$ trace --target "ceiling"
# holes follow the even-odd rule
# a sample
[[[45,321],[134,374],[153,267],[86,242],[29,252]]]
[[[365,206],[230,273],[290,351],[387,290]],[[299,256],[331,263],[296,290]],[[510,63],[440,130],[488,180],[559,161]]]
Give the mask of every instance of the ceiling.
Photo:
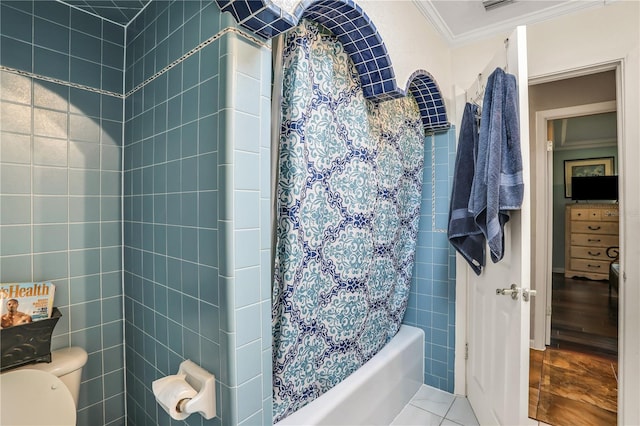
[[[554,150],[597,148],[615,146],[617,142],[617,117],[616,112],[608,112],[581,116],[552,120],[553,132]]]
[[[511,31],[518,25],[534,23],[588,8],[600,6],[613,0],[516,0],[506,1],[501,5],[489,10],[485,10],[482,0],[413,0],[420,10],[450,44],[455,45],[461,45],[475,40],[492,36]]]
[[[507,0],[501,5],[485,11],[482,0],[412,0],[427,19],[451,45],[458,45],[510,31],[518,25],[537,22],[592,7],[600,6],[614,0]],[[119,24],[125,26],[152,0],[57,0],[69,5]],[[284,0],[274,0],[274,3],[282,3]]]
[[[118,24],[125,26],[143,9],[150,0],[65,0],[61,2],[85,11]]]

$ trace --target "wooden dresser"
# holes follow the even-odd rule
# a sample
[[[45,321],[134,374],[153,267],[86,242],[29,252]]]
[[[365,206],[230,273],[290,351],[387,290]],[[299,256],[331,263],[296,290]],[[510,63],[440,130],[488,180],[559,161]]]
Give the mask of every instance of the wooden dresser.
[[[611,260],[606,253],[607,247],[619,246],[619,217],[617,204],[570,204],[566,206],[565,239],[565,278],[582,277],[595,280],[607,280],[609,276],[609,267]]]

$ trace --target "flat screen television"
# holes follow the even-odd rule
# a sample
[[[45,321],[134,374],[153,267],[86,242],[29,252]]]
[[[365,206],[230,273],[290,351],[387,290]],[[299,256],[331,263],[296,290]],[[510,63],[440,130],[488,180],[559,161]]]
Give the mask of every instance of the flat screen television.
[[[596,200],[618,200],[618,175],[613,176],[601,176],[579,177],[572,177],[571,190],[571,198],[576,201],[587,200],[593,201]]]

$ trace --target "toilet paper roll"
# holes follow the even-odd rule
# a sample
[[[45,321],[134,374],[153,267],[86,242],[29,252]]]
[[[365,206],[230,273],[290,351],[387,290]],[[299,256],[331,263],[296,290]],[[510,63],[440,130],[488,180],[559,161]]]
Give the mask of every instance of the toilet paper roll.
[[[178,405],[180,401],[187,398],[189,399],[195,397],[197,393],[186,381],[186,375],[172,375],[158,379],[152,383],[152,389],[156,400],[165,411],[175,420],[185,420],[189,415],[189,413],[178,412]]]

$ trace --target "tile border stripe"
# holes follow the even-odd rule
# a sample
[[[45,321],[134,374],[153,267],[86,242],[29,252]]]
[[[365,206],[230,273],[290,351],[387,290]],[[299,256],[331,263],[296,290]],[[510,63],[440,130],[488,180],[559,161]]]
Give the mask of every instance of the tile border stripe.
[[[104,95],[115,97],[120,99],[124,99],[124,95],[117,93],[84,85],[63,80],[38,74],[1,65],[0,66],[0,71],[3,71],[18,75],[58,84]]]
[[[8,66],[0,65],[0,71],[1,71],[62,85],[88,91],[121,99],[125,99],[152,81],[168,71],[191,56],[197,53],[203,48],[227,34],[232,33],[240,36],[251,42],[269,50],[271,49],[271,45],[263,41],[234,27],[227,27],[221,31],[201,43],[148,78],[131,90],[124,94],[114,92],[96,88],[89,86],[31,72],[17,69]]]
[[[192,49],[167,65],[129,91],[124,96],[124,98],[128,97],[149,83],[198,52],[205,47],[229,33],[233,33],[242,37],[266,49],[270,50],[271,46],[267,43],[234,27],[228,27],[202,42]]]

